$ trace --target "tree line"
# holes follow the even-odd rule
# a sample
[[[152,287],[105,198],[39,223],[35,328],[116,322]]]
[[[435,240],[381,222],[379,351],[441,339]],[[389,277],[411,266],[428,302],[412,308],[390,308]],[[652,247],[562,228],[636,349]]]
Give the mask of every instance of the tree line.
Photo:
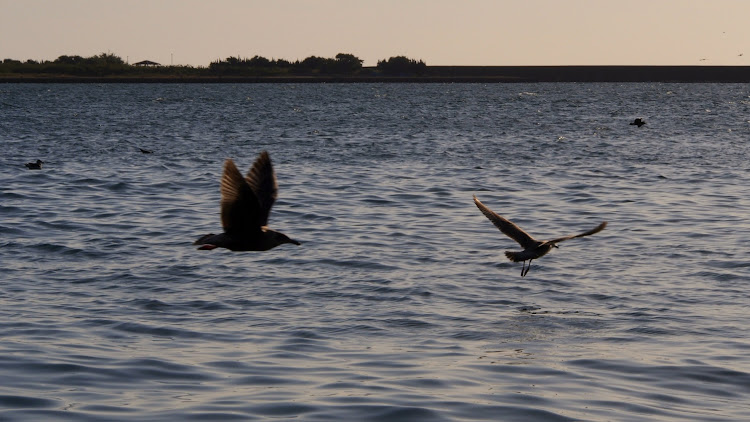
[[[4,59],[0,64],[0,74],[32,74],[86,76],[126,76],[149,75],[180,76],[324,76],[357,76],[365,72],[369,75],[404,76],[420,76],[426,74],[427,66],[422,60],[416,60],[401,56],[392,57],[378,61],[376,68],[362,68],[363,60],[351,54],[339,53],[333,58],[312,56],[294,62],[282,59],[270,59],[256,55],[251,58],[230,57],[212,62],[208,67],[176,66],[138,66],[126,63],[122,58],[110,53],[102,53],[89,57],[63,55],[52,61],[44,61]]]

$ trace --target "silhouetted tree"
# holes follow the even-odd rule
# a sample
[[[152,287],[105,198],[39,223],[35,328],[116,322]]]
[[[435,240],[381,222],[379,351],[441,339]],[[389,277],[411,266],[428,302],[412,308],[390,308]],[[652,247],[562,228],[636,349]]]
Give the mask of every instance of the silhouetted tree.
[[[287,60],[283,59],[278,59],[275,61],[276,65],[276,66],[284,68],[291,68],[293,65],[293,63]]]
[[[123,65],[126,63],[120,57],[110,53],[102,53],[99,55],[95,56],[85,59],[86,63],[101,65]]]
[[[350,75],[359,71],[362,67],[362,60],[351,54],[338,53],[335,59],[312,56],[306,58],[302,61],[293,64],[293,71],[297,73],[335,74],[346,75]]]
[[[306,72],[325,72],[327,65],[327,59],[320,57],[315,56],[311,56],[306,58],[296,66],[297,69]]]
[[[74,65],[83,63],[84,62],[84,58],[78,55],[70,56],[66,55],[62,55],[57,58],[57,59],[53,61],[53,63],[62,64]]]
[[[239,57],[228,57],[225,61],[227,65],[232,66],[234,66],[239,65],[240,61],[241,61]]]
[[[268,59],[257,55],[247,61],[247,64],[252,67],[270,67],[275,65],[275,63]]]
[[[378,70],[387,75],[423,75],[427,69],[426,63],[421,60],[417,61],[417,60],[410,59],[404,56],[395,56],[397,57],[392,57],[387,60],[378,61],[377,66]]]
[[[333,65],[334,69],[334,73],[347,74],[351,74],[355,73],[361,69],[363,61],[354,55],[350,54],[339,53],[335,57],[336,59]]]

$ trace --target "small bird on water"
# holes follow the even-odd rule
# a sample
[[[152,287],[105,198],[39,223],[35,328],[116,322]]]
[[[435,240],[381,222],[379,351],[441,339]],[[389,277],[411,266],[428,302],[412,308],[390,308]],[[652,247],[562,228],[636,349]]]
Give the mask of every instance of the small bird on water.
[[[629,124],[631,125],[635,125],[639,127],[639,128],[646,124],[646,122],[641,118],[635,118],[634,121]]]
[[[276,178],[268,152],[263,151],[256,160],[244,179],[231,158],[226,160],[220,186],[221,198],[221,219],[224,232],[220,234],[207,234],[195,241],[193,245],[202,245],[197,249],[204,250],[210,250],[221,247],[234,251],[264,251],[286,243],[301,245],[298,241],[292,239],[284,234],[268,228],[267,224],[270,211],[277,197],[278,188]]]
[[[567,240],[580,237],[588,236],[599,232],[606,227],[607,222],[603,222],[595,228],[584,233],[562,237],[550,240],[545,240],[541,241],[535,239],[509,220],[497,214],[480,202],[476,195],[473,198],[476,205],[483,214],[503,233],[521,245],[525,250],[518,252],[506,251],[505,254],[508,259],[514,262],[524,261],[521,274],[522,278],[528,273],[532,260],[543,256],[549,252],[553,247],[558,248],[557,243]],[[525,260],[530,261],[527,268]]]
[[[25,166],[26,167],[29,169],[41,169],[44,163],[42,160],[38,159],[34,162],[26,163]]]

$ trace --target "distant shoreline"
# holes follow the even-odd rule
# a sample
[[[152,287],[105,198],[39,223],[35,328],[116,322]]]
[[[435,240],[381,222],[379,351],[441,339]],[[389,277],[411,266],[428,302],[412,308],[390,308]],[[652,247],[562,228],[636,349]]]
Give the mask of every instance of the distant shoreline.
[[[386,76],[373,74],[372,68],[363,68],[359,75],[265,76],[181,76],[177,74],[104,76],[77,76],[41,74],[27,75],[16,74],[10,75],[0,73],[0,83],[523,83],[546,82],[664,82],[691,83],[750,83],[750,66],[428,66],[424,76]]]

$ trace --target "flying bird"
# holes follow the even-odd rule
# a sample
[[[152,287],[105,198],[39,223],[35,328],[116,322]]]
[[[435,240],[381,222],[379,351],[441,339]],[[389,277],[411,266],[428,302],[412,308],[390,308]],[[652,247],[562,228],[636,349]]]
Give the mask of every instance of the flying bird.
[[[605,228],[607,223],[603,222],[595,228],[584,233],[557,238],[549,240],[536,240],[512,222],[489,209],[474,196],[474,202],[481,212],[503,233],[520,244],[524,250],[519,252],[506,251],[505,254],[508,259],[514,262],[523,261],[521,276],[523,277],[528,273],[532,260],[543,256],[549,252],[553,247],[558,248],[557,243],[567,240],[580,237],[588,236],[599,232]],[[527,268],[526,264],[527,259],[529,263]]]
[[[42,160],[38,159],[34,162],[26,163],[25,166],[26,167],[31,170],[32,169],[41,169],[44,163]]]
[[[224,232],[220,234],[207,234],[195,241],[193,245],[200,245],[199,250],[210,250],[221,247],[234,251],[264,251],[286,243],[301,244],[282,233],[272,230],[267,227],[269,213],[277,197],[278,188],[276,178],[269,155],[266,151],[263,151],[256,160],[244,179],[231,158],[226,160],[220,185],[221,199],[221,220]]]

